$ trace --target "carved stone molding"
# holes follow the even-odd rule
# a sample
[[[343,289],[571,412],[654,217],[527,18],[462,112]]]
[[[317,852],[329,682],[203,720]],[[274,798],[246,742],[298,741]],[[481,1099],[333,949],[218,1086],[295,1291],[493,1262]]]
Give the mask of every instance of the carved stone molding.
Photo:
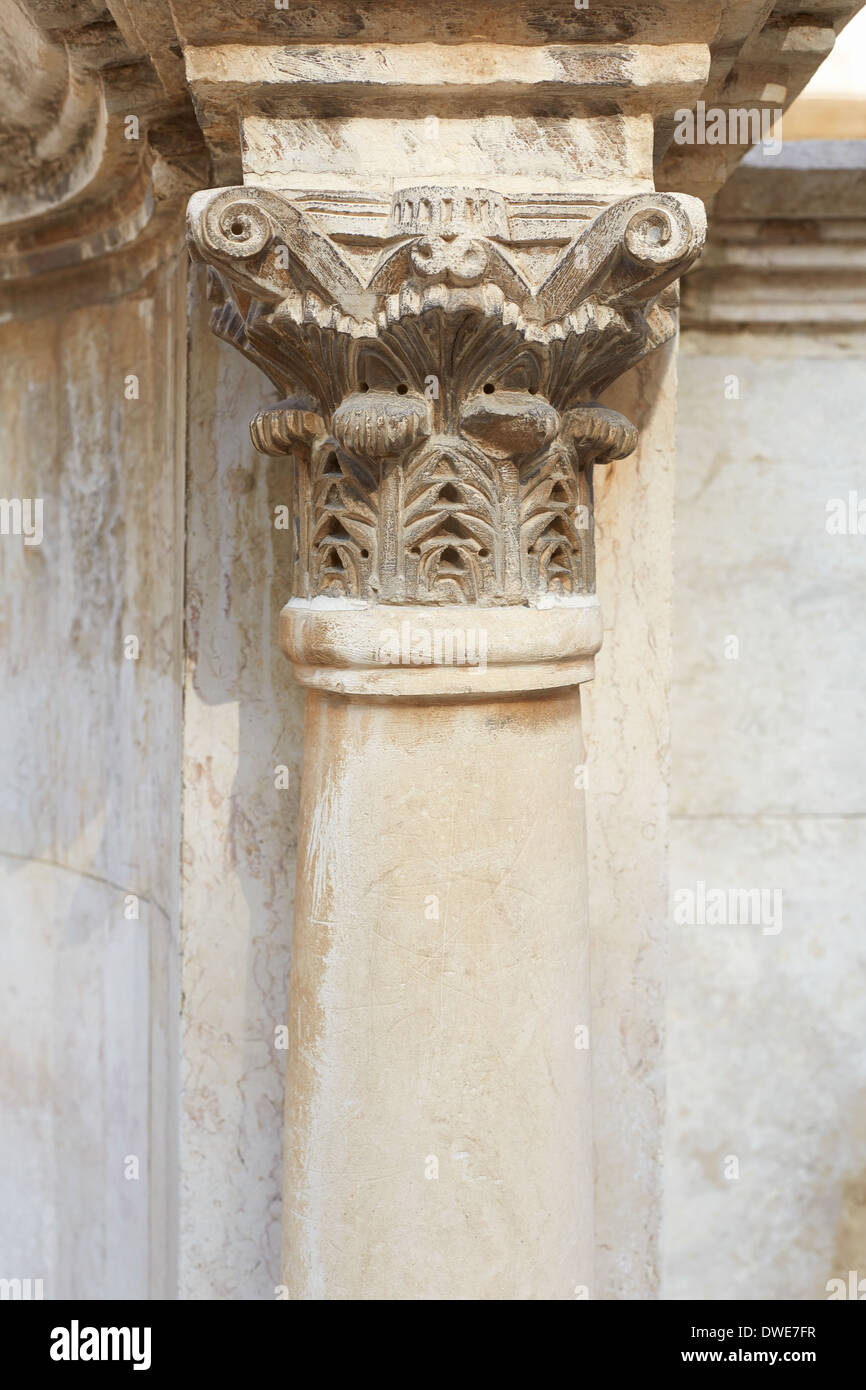
[[[632,453],[638,436],[627,420],[595,403],[609,383],[676,331],[676,280],[700,252],[706,227],[700,202],[670,194],[638,194],[596,212],[539,275],[531,247],[513,237],[507,199],[485,189],[414,187],[395,192],[375,255],[336,242],[299,203],[274,191],[245,186],[197,194],[190,203],[190,236],[196,252],[210,265],[214,331],[260,366],[283,398],[253,419],[252,440],[263,453],[295,455],[294,596],[363,599],[371,602],[502,605],[594,592],[592,466]]]
[[[797,0],[746,0],[721,6],[717,32],[711,44],[711,66],[702,98],[705,108],[723,111],[727,125],[730,112],[758,111],[772,118],[787,110],[832,49],[839,33],[861,7],[861,0],[825,0],[812,4],[799,4]],[[711,211],[716,196],[751,145],[734,139],[724,144],[672,144],[673,123],[665,117],[658,123],[655,146],[657,187],[685,188],[701,198]]]
[[[704,257],[684,283],[682,321],[695,331],[777,330],[781,325],[815,334],[861,332],[866,321],[866,153],[863,140],[838,141],[804,140],[789,144],[775,158],[753,150],[737,169],[716,201],[712,230]]]
[[[152,243],[173,234],[182,200],[210,180],[309,189],[385,190],[410,181],[420,164],[426,179],[440,183],[459,177],[511,194],[537,186],[568,190],[574,167],[601,201],[639,189],[672,187],[712,200],[747,147],[672,144],[675,115],[700,100],[714,108],[785,109],[826,55],[860,0],[823,0],[805,8],[791,0],[655,0],[651,7],[600,0],[585,8],[511,0],[407,8],[402,0],[277,6],[241,0],[0,0],[4,41],[0,93],[0,219],[4,234],[0,271],[0,313],[32,315],[35,281],[64,276],[61,289],[76,301],[107,286],[111,295],[127,291],[160,257]],[[131,115],[141,124],[135,140],[125,127]]]
[[[122,0],[107,8],[101,0],[2,0],[0,7],[0,75],[0,318],[22,318],[49,311],[60,300],[70,305],[132,292],[170,255],[176,255],[183,208],[191,192],[210,177],[209,156],[183,77],[183,63],[155,36],[152,5],[144,17],[139,6],[134,24]]]

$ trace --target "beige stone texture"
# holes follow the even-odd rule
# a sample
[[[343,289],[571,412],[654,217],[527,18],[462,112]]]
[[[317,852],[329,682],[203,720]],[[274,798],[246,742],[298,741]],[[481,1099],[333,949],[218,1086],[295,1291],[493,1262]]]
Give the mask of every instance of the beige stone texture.
[[[574,784],[581,746],[578,694],[574,688],[528,698],[428,704],[308,694],[296,941],[293,958],[286,1145],[286,1280],[290,1298],[415,1299],[570,1299],[592,1286],[592,1160],[589,1125],[590,1051],[575,1044],[590,1015],[582,790]]]
[[[208,332],[203,272],[193,279],[191,307],[183,782],[182,1079],[180,1227],[180,1297],[202,1299],[272,1299],[279,1277],[281,1130],[285,1053],[276,1030],[285,1026],[300,778],[303,695],[277,642],[278,617],[289,587],[290,548],[288,532],[274,528],[274,508],[290,500],[288,460],[262,460],[250,443],[248,421],[271,394],[262,376]]]
[[[3,1277],[43,1278],[45,1298],[166,1297],[175,1286],[174,1194],[177,1182],[177,1015],[180,699],[183,520],[183,439],[176,413],[185,378],[185,266],[172,257],[147,287],[123,300],[2,326],[5,492],[14,497],[43,499],[43,539],[37,546],[5,534],[0,545],[4,597],[3,768],[3,1172],[11,1176],[2,1206]],[[125,398],[127,375],[138,378],[138,399]],[[138,638],[138,659],[125,659],[125,640]]]
[[[862,389],[866,337],[849,334],[801,337],[777,331],[767,334],[685,333],[680,375],[674,660],[671,887],[768,888],[782,892],[782,928],[766,934],[760,925],[671,925],[668,1017],[664,1296],[675,1299],[826,1299],[826,1281],[866,1266],[863,1182],[863,913],[858,881],[864,857],[864,700],[858,672],[866,559],[862,535],[827,533],[827,502],[858,490],[865,419]],[[732,636],[739,641],[739,658],[727,660],[725,643]],[[724,398],[733,377],[739,384],[739,399]],[[739,1160],[739,1177],[731,1178],[730,1155]]]
[[[670,1083],[667,1296],[820,1297],[825,1279],[865,1262],[856,898],[862,709],[849,651],[863,569],[856,537],[827,534],[822,506],[856,488],[863,348],[864,183],[860,148],[789,143],[773,168],[741,148],[676,145],[674,117],[685,106],[788,108],[858,7],[852,0],[708,0],[571,4],[327,0],[286,9],[241,0],[1,0],[0,170],[3,493],[45,498],[43,543],[0,537],[10,675],[3,692],[4,1056],[3,1276],[44,1278],[46,1297],[652,1299],[660,1292],[674,440],[678,277],[701,248],[704,198],[716,214],[710,253],[685,290],[672,837],[676,878],[771,879],[786,895],[784,931],[673,929],[667,1018]],[[380,627],[401,614],[424,641],[485,628],[485,666],[384,658]],[[739,1182],[719,1179],[720,1158],[740,1156]],[[718,653],[729,634],[743,639],[738,663]]]
[[[593,1116],[595,1140],[596,1245],[596,1297],[609,1300],[654,1298],[659,1294],[662,1180],[661,1128],[664,1112],[664,965],[667,929],[667,795],[670,749],[669,683],[672,568],[671,545],[674,469],[671,445],[676,413],[676,355],[671,343],[624,377],[606,397],[641,427],[637,453],[596,472],[598,590],[606,627],[593,682],[581,688],[586,725],[591,963],[593,1010]]]

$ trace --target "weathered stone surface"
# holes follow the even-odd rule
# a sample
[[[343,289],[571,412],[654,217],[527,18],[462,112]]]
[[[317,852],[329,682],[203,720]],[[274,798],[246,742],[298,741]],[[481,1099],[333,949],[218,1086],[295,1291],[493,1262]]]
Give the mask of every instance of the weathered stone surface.
[[[707,109],[724,112],[730,129],[729,112],[766,112],[770,119],[786,110],[805,86],[817,67],[832,49],[837,34],[861,7],[850,0],[823,0],[804,9],[794,0],[740,0],[724,6],[712,48],[712,61],[708,81],[700,97]],[[679,145],[672,142],[673,130],[670,123],[659,133],[657,187],[675,187],[700,197],[710,209],[718,193],[749,148],[748,135],[718,144]]]
[[[537,284],[530,248],[514,246],[506,201],[487,191],[417,187],[394,195],[372,270],[333,242],[302,208],[272,191],[232,189],[195,196],[190,207],[190,233],[195,250],[215,267],[213,328],[263,369],[286,399],[255,418],[252,437],[270,453],[294,453],[295,596],[361,598],[378,602],[522,603],[532,596],[592,593],[595,565],[592,544],[592,463],[631,452],[637,436],[627,423],[591,404],[600,388],[675,331],[676,301],[665,291],[698,253],[703,241],[703,210],[692,200],[639,194],[593,217]]]
[[[855,880],[863,855],[863,698],[854,655],[860,649],[864,556],[858,511],[864,418],[862,268],[864,233],[859,150],[818,141],[789,146],[778,161],[747,160],[719,199],[707,264],[686,287],[680,424],[674,677],[671,888],[764,889],[780,893],[778,923],[672,924],[669,986],[665,1294],[671,1298],[827,1299],[829,1282],[864,1268],[862,1032],[862,931]]]
[[[335,783],[321,804],[307,782],[302,843],[347,878],[302,877],[295,1015],[307,1026],[311,998],[322,1002],[321,1030],[293,1043],[288,1211],[312,1200],[303,1167],[326,1177],[350,1130],[364,1181],[345,1166],[333,1188],[354,1211],[354,1270],[330,1265],[336,1206],[290,1233],[287,1268],[293,1290],[412,1296],[447,1285],[446,1251],[467,1296],[652,1297],[658,1269],[662,889],[664,874],[672,360],[676,278],[698,247],[699,219],[687,200],[655,188],[714,198],[743,149],[672,146],[675,113],[696,103],[785,108],[855,6],[819,0],[805,14],[791,0],[593,1],[590,7],[446,2],[424,11],[396,0],[292,6],[182,0],[5,0],[0,109],[0,320],[26,376],[8,385],[13,452],[31,489],[63,451],[65,516],[97,518],[94,532],[66,535],[52,584],[23,590],[11,650],[32,661],[28,633],[54,630],[69,595],[87,594],[50,650],[64,680],[98,715],[67,720],[57,739],[63,787],[13,779],[8,851],[40,932],[16,943],[11,1028],[27,1031],[29,994],[54,1009],[65,1069],[50,1077],[44,1051],[14,1058],[13,1149],[29,1124],[40,1134],[12,1250],[37,1253],[63,1293],[172,1291],[178,1227],[183,1297],[272,1297],[277,1276],[280,1074],[273,1030],[283,1022],[300,749],[300,695],[272,642],[282,601],[281,635],[327,744],[310,762]],[[787,154],[772,186],[752,180],[738,228],[723,213],[711,258],[686,295],[692,323],[779,322],[789,312],[838,332],[861,321],[858,235],[818,214],[816,233],[786,182]],[[221,184],[240,213],[206,231],[218,330],[266,369],[266,378],[204,338],[197,290],[190,336],[185,727],[180,732],[178,465],[187,424],[181,283],[179,210],[195,188],[222,215]],[[111,702],[109,675],[76,671],[68,643],[110,653],[128,584],[159,655],[156,684]],[[587,1056],[572,1045],[587,1013],[586,888],[595,920],[592,1036],[599,1260],[590,1275]],[[51,684],[22,663],[12,688],[15,768],[50,722],[39,693]],[[590,862],[584,873],[577,684],[590,676],[600,636],[596,567],[609,629],[588,711]],[[153,391],[135,439],[104,391],[118,354],[132,354]],[[166,919],[148,938],[106,924],[112,893],[140,879]],[[544,1166],[537,1140],[563,1118],[536,1064],[543,1053],[579,1122]],[[149,1214],[111,1167],[120,1142],[150,1151]],[[53,1178],[61,1136],[74,1150],[56,1188],[65,1205],[56,1243],[39,1195]],[[424,1103],[402,1132],[399,1171],[377,1132],[420,1093]],[[818,168],[810,185],[816,208],[839,198],[840,170]],[[859,1216],[847,1197],[836,1253],[853,1259]],[[418,885],[444,878],[447,910],[430,919]],[[86,1003],[75,1009],[48,984],[58,960]],[[182,915],[182,1056],[172,1033]],[[388,1232],[431,1243],[427,1274]],[[369,1125],[347,1107],[346,1080],[370,1093]],[[437,1184],[415,1162],[425,1133],[442,1166]],[[450,1238],[470,1211],[481,1234],[462,1252]],[[356,1281],[373,1233],[382,1233],[366,1289]],[[339,740],[358,751],[355,783],[339,767]],[[536,1242],[523,1272],[505,1266],[523,1238]],[[181,1122],[168,1102],[181,1063],[185,1085]],[[318,969],[321,932],[334,943],[330,972]],[[833,1192],[857,1189],[845,1157]],[[464,659],[484,631],[485,669]],[[177,843],[181,753],[186,831]],[[791,225],[783,236],[767,224],[773,205]],[[277,506],[291,516],[295,534],[272,526]],[[88,1107],[76,1106],[78,1078],[90,1079]],[[593,465],[614,462],[594,495]],[[426,659],[439,645],[464,661]],[[24,551],[28,570],[52,551]]]
[[[291,502],[289,460],[273,460],[266,471],[249,443],[248,420],[270,393],[266,380],[208,331],[204,272],[195,270],[191,300],[186,565],[186,677],[184,694],[182,920],[182,1089],[180,1143],[180,1297],[194,1299],[270,1299],[279,1280],[281,1143],[285,1050],[278,1030],[285,1027],[304,699],[276,642],[278,617],[291,581],[291,534],[274,526],[275,509]]]
[[[163,240],[173,226],[185,198],[208,174],[208,154],[177,64],[172,78],[128,24],[125,7],[118,3],[118,24],[102,5],[88,3],[44,4],[39,0],[8,0],[4,7],[4,45],[0,107],[0,224],[3,228],[3,250],[0,256],[0,305],[7,300],[13,313],[33,311],[27,301],[37,277],[52,276],[47,285],[36,287],[47,302],[64,303],[84,297],[84,278],[90,298],[106,297],[106,277],[120,278],[111,257],[130,248],[153,269]]]
[[[667,940],[667,813],[670,749],[669,681],[670,673],[674,460],[671,447],[677,407],[676,344],[672,342],[634,368],[605,395],[605,401],[623,411],[641,428],[635,456],[599,471],[596,492],[598,592],[606,622],[594,680],[581,688],[585,725],[593,1015],[593,1105],[596,1211],[596,1297],[609,1300],[658,1297],[662,1254],[661,1200],[664,1174],[661,1135],[665,1096],[664,1007]]]
[[[866,322],[866,297],[863,272],[866,267],[866,151],[861,141],[806,141],[790,144],[774,159],[753,150],[718,199],[712,238],[702,263],[684,286],[683,323],[698,328],[767,326],[771,328],[811,326],[820,331],[859,330]]]
[[[170,1297],[176,1285],[178,922],[180,691],[182,658],[183,442],[174,407],[185,377],[185,266],[170,258],[149,294],[2,327],[5,492],[43,501],[42,543],[28,546],[21,535],[2,535],[5,664],[0,727],[5,786],[2,800],[3,990],[3,1171],[10,1185],[4,1202],[3,1259],[8,1276],[41,1277],[46,1298]],[[124,395],[129,372],[137,378],[137,399]]]

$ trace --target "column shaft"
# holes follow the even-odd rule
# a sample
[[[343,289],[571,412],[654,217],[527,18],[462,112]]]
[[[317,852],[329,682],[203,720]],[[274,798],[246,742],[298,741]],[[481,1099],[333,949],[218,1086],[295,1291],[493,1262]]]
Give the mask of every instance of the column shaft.
[[[579,689],[573,686],[535,694],[462,700],[369,699],[308,691],[291,999],[285,1185],[285,1280],[292,1298],[566,1299],[591,1282],[592,1226],[589,1053],[575,1048],[575,1029],[587,1023],[589,1000],[583,791],[575,787],[575,767],[582,762]]]

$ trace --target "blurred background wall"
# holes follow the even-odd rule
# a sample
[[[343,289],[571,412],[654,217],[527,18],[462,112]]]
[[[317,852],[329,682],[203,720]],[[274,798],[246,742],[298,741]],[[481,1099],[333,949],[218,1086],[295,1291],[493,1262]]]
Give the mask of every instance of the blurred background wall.
[[[671,910],[667,988],[667,1102],[663,1297],[674,1298],[826,1299],[828,1279],[866,1276],[866,919],[862,886],[866,854],[866,361],[866,140],[866,14],[861,12],[783,121],[784,147],[778,156],[748,155],[717,201],[708,252],[684,288],[678,427],[672,711]],[[766,935],[760,926],[676,924],[675,893],[701,882],[709,888],[780,890],[783,928]]]

